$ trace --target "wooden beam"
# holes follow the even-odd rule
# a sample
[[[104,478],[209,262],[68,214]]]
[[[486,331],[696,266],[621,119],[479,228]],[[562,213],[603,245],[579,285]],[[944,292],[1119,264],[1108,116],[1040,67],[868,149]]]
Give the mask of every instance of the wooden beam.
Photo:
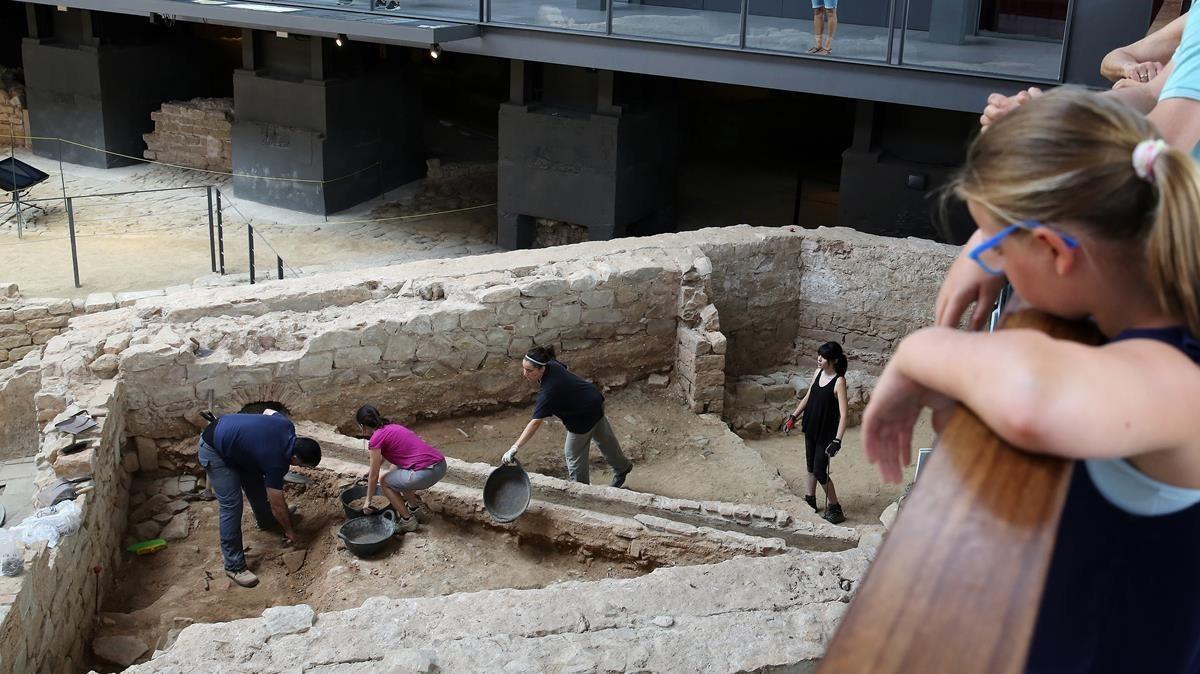
[[[922,672],[1023,673],[1073,462],[1020,451],[997,437],[970,410],[960,407],[949,423],[850,606],[818,668],[818,674],[880,674]],[[1064,322],[1033,311],[1023,311],[1005,318],[1004,328],[1037,328],[1057,338],[1100,344],[1102,339],[1092,324]]]
[[[1147,32],[1148,35],[1157,31],[1178,17],[1182,14],[1182,0],[1164,0],[1164,1],[1158,13],[1154,18]]]

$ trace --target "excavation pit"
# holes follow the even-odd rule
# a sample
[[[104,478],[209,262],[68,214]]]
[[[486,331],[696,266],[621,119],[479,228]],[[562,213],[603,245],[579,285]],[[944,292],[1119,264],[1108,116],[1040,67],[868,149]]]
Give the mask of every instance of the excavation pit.
[[[849,517],[843,528],[826,524],[804,502],[803,438],[741,439],[730,428],[774,427],[796,391],[789,377],[809,374],[814,345],[835,338],[847,345],[855,371],[876,372],[901,336],[925,323],[931,295],[953,253],[917,243],[880,242],[853,234],[737,229],[640,239],[635,247],[616,242],[325,276],[291,284],[184,294],[75,318],[45,349],[28,415],[42,431],[35,450],[40,482],[90,473],[93,490],[81,498],[83,529],[58,547],[27,550],[25,575],[0,585],[10,605],[0,635],[5,652],[41,671],[75,671],[98,662],[88,647],[139,640],[146,647],[129,661],[144,660],[174,640],[175,646],[141,669],[280,671],[342,665],[386,670],[394,655],[380,649],[399,638],[404,649],[427,649],[445,671],[561,670],[576,667],[572,653],[596,654],[611,671],[750,671],[818,658],[878,543],[878,514],[898,493],[881,487],[860,454],[856,428],[848,429],[834,474]],[[320,469],[297,471],[313,482],[286,486],[289,502],[299,505],[301,550],[283,548],[277,534],[258,532],[247,507],[242,526],[258,588],[232,587],[222,573],[215,502],[194,500],[205,482],[195,457],[203,410],[232,414],[257,403],[280,409],[329,449]],[[520,356],[534,343],[559,346],[562,361],[605,390],[607,416],[635,468],[622,490],[609,489],[609,469],[593,461],[590,487],[564,481],[563,427],[549,422],[520,453],[535,492],[528,511],[511,525],[494,523],[481,504],[483,480],[529,419],[534,391],[520,375]],[[447,477],[424,494],[437,518],[364,561],[341,549],[334,533],[346,518],[337,495],[365,471],[365,442],[342,434],[363,402],[408,426],[450,458]],[[47,424],[73,404],[99,422],[84,453],[60,453],[64,439]],[[287,613],[292,605],[318,627],[278,639],[263,610]],[[141,558],[123,552],[128,543],[151,535],[169,539],[167,549]],[[902,300],[878,291],[902,280],[912,291]]]
[[[104,605],[96,637],[131,636],[147,643],[146,658],[156,649],[164,649],[182,627],[193,622],[218,622],[259,616],[267,606],[308,604],[320,613],[358,607],[368,597],[411,598],[502,588],[538,588],[564,581],[635,577],[655,569],[654,561],[619,556],[605,551],[487,526],[479,520],[439,513],[416,532],[392,539],[380,553],[368,559],[356,558],[336,537],[336,530],[347,521],[337,498],[348,478],[325,471],[300,469],[314,481],[309,485],[287,485],[287,499],[300,507],[295,527],[300,540],[295,548],[282,547],[279,535],[258,530],[248,504],[243,514],[242,530],[249,568],[259,576],[259,586],[248,589],[235,586],[224,575],[218,540],[218,508],[215,501],[193,501],[185,511],[190,521],[187,536],[154,555],[126,556],[120,580]],[[96,660],[97,671],[118,671],[109,664]],[[545,515],[531,514],[541,526],[547,525]]]

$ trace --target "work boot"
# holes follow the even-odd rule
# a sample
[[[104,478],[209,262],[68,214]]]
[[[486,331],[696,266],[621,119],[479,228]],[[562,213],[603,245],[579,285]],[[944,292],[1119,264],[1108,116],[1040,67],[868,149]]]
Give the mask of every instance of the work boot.
[[[258,577],[248,569],[243,569],[239,571],[234,571],[226,570],[225,573],[235,584],[245,588],[251,588],[256,586],[260,583]]]
[[[815,495],[809,495],[804,497],[805,502],[815,511],[813,512],[819,512]]]
[[[618,489],[624,485],[627,475],[633,470],[632,464],[629,469],[621,473],[615,473],[610,486]]]
[[[394,535],[400,535],[406,533],[418,531],[418,521],[416,517],[405,518],[397,516],[394,527]]]
[[[827,507],[825,512],[822,516],[824,519],[833,524],[837,524],[842,522],[846,519],[840,506],[840,504],[829,504]]]
[[[429,509],[428,506],[423,503],[414,504],[406,503],[406,505],[414,518],[420,523],[428,523],[432,518],[432,513]]]

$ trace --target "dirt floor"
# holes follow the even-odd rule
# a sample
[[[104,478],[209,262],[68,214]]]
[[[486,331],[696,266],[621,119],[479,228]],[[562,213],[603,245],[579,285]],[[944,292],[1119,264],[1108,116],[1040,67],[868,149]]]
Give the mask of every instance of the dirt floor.
[[[109,594],[97,636],[131,635],[161,649],[186,624],[257,616],[269,606],[309,603],[318,612],[356,607],[371,596],[420,597],[497,588],[534,588],[562,581],[636,576],[644,572],[628,562],[597,559],[520,542],[515,537],[438,517],[415,533],[396,539],[375,559],[358,559],[342,548],[335,531],[346,521],[337,498],[346,481],[321,470],[300,470],[314,479],[312,485],[287,485],[288,501],[299,505],[297,548],[283,549],[278,535],[259,531],[247,506],[242,522],[248,561],[262,583],[252,590],[232,586],[222,571],[215,502],[194,502],[189,509],[192,521],[189,536],[152,555],[129,557],[117,589]],[[634,466],[626,487],[676,497],[771,505],[811,521],[818,521],[801,499],[804,487],[803,437],[775,435],[745,442],[712,416],[695,417],[669,391],[636,384],[608,396],[608,416]],[[515,409],[488,416],[417,424],[413,428],[428,441],[458,459],[496,463],[529,418],[527,409]],[[862,455],[859,428],[847,431],[843,451],[834,462],[833,474],[850,526],[877,525],[879,513],[902,493],[902,486],[884,485]],[[565,478],[561,446],[564,431],[558,423],[549,423],[522,452],[521,461],[530,470]],[[612,474],[593,448],[592,482],[607,483]],[[926,418],[915,431],[918,444],[927,444],[933,434]],[[298,562],[296,550],[306,550],[301,567],[289,569]],[[103,672],[104,663],[90,663]]]
[[[283,548],[279,535],[258,530],[247,505],[242,526],[249,567],[260,577],[260,584],[251,590],[232,585],[224,574],[219,545],[216,502],[194,502],[189,510],[192,521],[189,535],[155,554],[127,557],[117,588],[108,595],[97,636],[131,635],[147,643],[151,650],[165,647],[175,631],[193,622],[212,622],[259,616],[266,607],[308,603],[319,613],[356,607],[375,595],[397,598],[433,596],[498,588],[536,588],[567,580],[592,580],[640,575],[646,571],[627,563],[549,550],[517,540],[514,536],[435,517],[416,532],[391,541],[383,552],[371,559],[359,559],[343,548],[335,533],[346,520],[337,498],[344,484],[329,473],[299,469],[315,480],[308,486],[287,485],[288,503],[299,504],[299,516],[295,524],[299,540],[294,548]],[[109,664],[88,663],[99,671],[115,671]],[[297,563],[303,557],[300,568],[289,569],[288,562]]]
[[[423,258],[445,258],[496,250],[495,175],[440,186],[414,182],[328,218],[259,204],[237,198],[225,177],[163,166],[141,165],[103,170],[64,163],[60,180],[59,162],[19,150],[16,157],[50,174],[51,178],[34,188],[31,197],[48,210],[46,214],[33,212],[20,238],[14,219],[0,225],[0,281],[18,283],[24,297],[83,297],[91,293],[160,289],[176,285],[246,282],[248,267],[248,222],[256,233],[255,254],[258,277],[274,273],[276,253],[284,258],[286,276],[400,263]],[[676,225],[679,230],[744,223],[768,226],[788,225],[793,219],[795,180],[792,169],[748,166],[736,172],[738,183],[730,188],[728,166],[717,162],[681,165],[680,200]],[[88,196],[124,191],[214,185],[223,190],[226,278],[211,274],[207,195],[204,189],[130,194],[110,197]],[[816,179],[805,181],[800,217],[809,226],[835,223],[837,195],[833,185]],[[72,194],[81,289],[74,286],[66,210],[60,197]]]
[[[743,440],[712,416],[698,416],[687,410],[682,401],[665,390],[637,384],[607,396],[607,415],[627,455],[636,463],[625,487],[672,497],[770,505],[807,520],[818,521],[803,500],[805,469],[803,436],[775,434],[761,439]],[[530,409],[514,409],[485,417],[452,419],[414,425],[414,431],[452,457],[496,464],[529,420]],[[862,452],[860,428],[850,428],[845,435],[842,453],[833,461],[831,473],[847,518],[844,526],[878,525],[880,512],[903,493],[903,485],[884,485]],[[562,447],[565,430],[556,420],[544,425],[519,457],[528,470],[566,479]],[[593,445],[591,483],[608,484],[613,474]],[[929,446],[934,437],[928,418],[923,418],[913,433],[917,446]],[[912,466],[905,475],[911,480]]]
[[[65,193],[72,195],[81,288],[74,288],[68,223],[57,162],[17,151],[18,158],[53,175],[51,179],[34,188],[32,199],[52,199],[38,203],[49,212],[33,214],[20,237],[14,219],[0,225],[0,280],[18,283],[25,297],[83,297],[90,293],[158,289],[176,285],[222,282],[211,270],[207,195],[203,189],[141,193],[110,197],[82,196],[133,190],[216,184],[223,190],[225,267],[228,275],[241,275],[244,283],[248,270],[248,223],[254,227],[257,276],[276,273],[276,252],[285,259],[287,277],[327,270],[383,265],[430,257],[452,257],[495,250],[495,210],[489,207],[470,209],[494,201],[494,187],[483,180],[453,185],[466,193],[444,194],[417,181],[329,218],[262,205],[236,198],[223,177],[151,164],[104,170],[64,163]]]

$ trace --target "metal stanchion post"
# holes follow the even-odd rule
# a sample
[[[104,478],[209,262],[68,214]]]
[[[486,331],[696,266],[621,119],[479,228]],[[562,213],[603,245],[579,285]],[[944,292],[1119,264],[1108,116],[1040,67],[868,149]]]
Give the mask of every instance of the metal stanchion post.
[[[213,205],[213,187],[209,185],[206,189],[207,196],[208,218],[208,222],[210,245],[211,271],[215,273],[217,269],[216,248],[215,237]]]
[[[218,270],[221,275],[225,275],[225,267],[223,237],[222,195],[218,188],[216,191],[216,219],[217,241],[218,260],[219,264]]]
[[[69,196],[65,201],[67,211],[73,270],[74,280],[74,284],[77,289],[81,287],[78,264],[75,226],[73,216],[73,200]]]
[[[277,255],[277,269],[278,279],[281,280],[284,278],[284,270],[283,261],[281,257]]]
[[[248,238],[248,249],[249,271],[250,284],[254,284],[256,279],[254,250],[254,234],[252,225],[247,222]]]

